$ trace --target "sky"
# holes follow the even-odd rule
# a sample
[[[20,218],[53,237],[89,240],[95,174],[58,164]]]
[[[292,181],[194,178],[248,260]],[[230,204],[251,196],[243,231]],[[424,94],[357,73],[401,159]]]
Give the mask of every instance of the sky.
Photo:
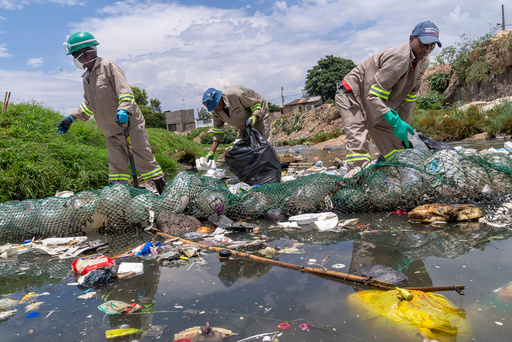
[[[512,0],[432,0],[428,1],[380,0],[282,0],[234,0],[124,1],[94,0],[0,0],[0,102],[7,91],[11,92],[10,103],[36,102],[66,115],[74,111],[83,101],[82,71],[72,65],[72,57],[66,55],[63,44],[75,31],[88,31],[98,39],[98,55],[115,62],[122,68],[130,84],[146,90],[148,97],[160,99],[162,110],[192,109],[196,111],[203,107],[201,100],[205,90],[211,87],[221,90],[236,84],[254,89],[268,101],[278,105],[282,104],[281,91],[286,103],[302,97],[307,72],[322,58],[329,55],[350,59],[359,64],[375,53],[405,43],[417,22],[429,20],[438,25],[443,48],[461,42],[461,35],[477,39],[502,25],[502,4],[505,9],[505,23],[512,22]],[[442,49],[436,48],[431,55],[431,62]]]

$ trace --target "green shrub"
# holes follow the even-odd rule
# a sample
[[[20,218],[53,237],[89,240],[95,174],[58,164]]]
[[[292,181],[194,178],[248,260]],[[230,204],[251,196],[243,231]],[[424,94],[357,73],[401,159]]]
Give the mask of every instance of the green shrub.
[[[432,88],[434,90],[439,93],[441,93],[445,91],[448,86],[449,81],[448,74],[443,70],[439,70],[434,73],[428,77],[428,81]]]
[[[201,138],[201,144],[205,144],[210,145],[213,143],[213,133],[209,132],[207,132],[202,134],[200,140]]]
[[[416,100],[416,106],[420,109],[428,110],[431,109],[442,109],[443,107],[442,100],[443,102],[444,97],[443,95],[435,91],[434,91],[422,96],[418,96]]]

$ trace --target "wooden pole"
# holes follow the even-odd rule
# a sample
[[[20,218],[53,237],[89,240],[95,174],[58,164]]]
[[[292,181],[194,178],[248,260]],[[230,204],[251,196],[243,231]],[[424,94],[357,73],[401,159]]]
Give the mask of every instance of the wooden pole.
[[[320,269],[316,268],[300,266],[294,264],[277,261],[238,251],[229,249],[233,255],[273,265],[290,269],[298,270],[302,272],[354,282],[377,288],[384,290],[391,290],[396,288],[395,284],[384,282],[369,278],[344,273],[340,272]],[[221,250],[225,250],[228,248],[223,248],[205,245],[169,235],[154,228],[147,231],[154,233],[167,239],[175,239],[187,244],[192,244],[202,248],[217,252]],[[450,291],[453,290],[462,295],[465,288],[464,284],[455,286],[433,287],[410,287],[412,288],[404,287],[404,289],[411,290],[419,290],[425,292]]]
[[[3,106],[2,110],[2,114],[5,115],[7,108],[11,93],[6,91],[4,98]]]

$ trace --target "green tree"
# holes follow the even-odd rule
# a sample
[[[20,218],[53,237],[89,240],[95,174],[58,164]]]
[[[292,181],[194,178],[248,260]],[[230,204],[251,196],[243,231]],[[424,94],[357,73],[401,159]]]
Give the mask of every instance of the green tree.
[[[270,102],[268,102],[269,111],[272,112],[282,111],[281,110],[281,108],[277,105]]]
[[[160,113],[162,112],[161,107],[161,101],[155,98],[154,99],[150,99],[150,103],[151,111],[155,113]]]
[[[352,60],[341,58],[330,55],[319,60],[317,65],[316,65],[311,69],[309,69],[306,76],[305,89],[307,96],[321,96],[327,100],[334,100],[337,84],[356,66]]]
[[[148,96],[145,90],[137,87],[131,87],[134,94],[135,100],[136,103],[140,106],[147,106],[148,104]]]
[[[166,128],[166,118],[161,109],[161,101],[155,98],[149,100],[145,89],[141,89],[137,87],[131,87],[134,94],[135,100],[141,110],[146,122],[146,127],[151,128]]]
[[[205,108],[201,108],[198,112],[198,119],[200,120],[204,120],[208,119],[212,116],[210,112],[208,112]]]

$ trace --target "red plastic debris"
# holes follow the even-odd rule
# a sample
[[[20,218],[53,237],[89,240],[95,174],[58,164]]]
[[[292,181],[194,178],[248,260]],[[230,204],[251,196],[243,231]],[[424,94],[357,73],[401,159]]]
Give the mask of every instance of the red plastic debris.
[[[391,213],[392,214],[398,215],[409,214],[405,211],[402,211],[401,209],[397,209],[397,210]]]
[[[306,323],[302,323],[299,327],[299,328],[308,332],[309,332],[309,328],[307,324]]]
[[[283,330],[287,330],[291,328],[291,324],[284,322],[283,323],[279,323],[277,326],[278,329]]]

